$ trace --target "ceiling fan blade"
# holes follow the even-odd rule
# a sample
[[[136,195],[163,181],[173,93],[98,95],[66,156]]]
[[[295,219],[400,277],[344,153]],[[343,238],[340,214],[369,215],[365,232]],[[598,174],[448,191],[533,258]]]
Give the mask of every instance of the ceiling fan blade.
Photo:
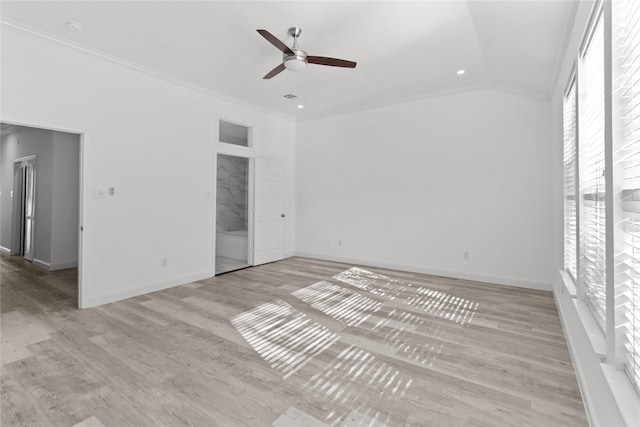
[[[280,40],[268,31],[263,29],[255,30],[264,37],[268,41],[284,53],[292,55],[294,54],[293,51]]]
[[[340,67],[351,68],[355,68],[357,64],[356,62],[334,58],[325,57],[317,56],[307,56],[307,62],[309,63],[321,65]]]
[[[264,79],[270,79],[280,73],[285,70],[285,67],[283,63],[281,64],[280,64],[273,69],[267,74],[262,78]]]

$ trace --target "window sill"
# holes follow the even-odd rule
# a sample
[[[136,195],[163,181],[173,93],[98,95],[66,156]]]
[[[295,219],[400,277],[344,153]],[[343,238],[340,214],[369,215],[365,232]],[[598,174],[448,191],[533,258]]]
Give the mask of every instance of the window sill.
[[[563,282],[560,292],[569,296],[581,325],[587,338],[586,345],[590,346],[599,361],[599,368],[605,382],[601,386],[607,387],[612,399],[611,404],[616,404],[618,416],[624,420],[624,425],[630,427],[640,427],[640,397],[631,383],[625,372],[612,364],[606,363],[606,343],[605,336],[585,303],[576,297],[575,285],[570,275],[561,270],[561,275]],[[583,397],[593,394],[582,389],[582,383],[581,390]],[[587,399],[584,403],[590,402],[594,403],[593,399]],[[602,413],[606,414],[608,409],[602,409]],[[595,405],[602,401],[596,400]]]
[[[586,304],[577,298],[573,298],[573,303],[579,318],[589,339],[594,352],[602,362],[606,362],[606,341],[603,333]]]
[[[588,337],[594,352],[602,362],[606,362],[606,341],[603,333],[592,314],[585,303],[577,298],[577,290],[574,282],[570,275],[565,271],[561,270],[560,273],[564,284],[563,291],[572,298],[572,302],[580,320],[585,332]]]
[[[560,270],[560,273],[563,280],[564,286],[564,290],[567,294],[573,298],[577,298],[577,289],[574,281],[568,272],[564,270]]]
[[[601,366],[603,373],[618,406],[618,408],[625,422],[626,426],[640,426],[640,397],[629,380],[625,372],[618,369],[608,364],[602,363]]]

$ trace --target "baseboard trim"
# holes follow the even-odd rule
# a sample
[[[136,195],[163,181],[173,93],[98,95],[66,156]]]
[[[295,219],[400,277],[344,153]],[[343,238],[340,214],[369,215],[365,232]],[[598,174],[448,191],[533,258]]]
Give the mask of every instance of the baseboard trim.
[[[34,258],[32,261],[32,264],[38,267],[49,271],[50,269],[50,263],[37,259]]]
[[[524,288],[545,291],[552,291],[552,287],[551,283],[536,281],[525,279],[460,271],[443,269],[426,266],[418,266],[406,264],[400,264],[384,262],[317,253],[301,251],[297,251],[295,255],[300,257],[320,259],[322,260],[346,263],[411,272],[474,281]]]
[[[196,274],[169,279],[164,281],[142,285],[119,291],[93,296],[87,296],[80,301],[79,308],[89,308],[114,302],[150,293],[162,290],[205,279],[212,277],[211,271],[207,271]]]
[[[0,246],[0,253],[4,253],[5,254],[10,255],[11,251],[10,249],[2,246]]]
[[[65,269],[78,267],[78,263],[77,260],[66,261],[66,262],[51,263],[34,258],[32,261],[32,264],[40,268],[44,269],[48,271],[55,271]]]
[[[49,271],[54,271],[71,268],[75,268],[78,267],[78,261],[76,260],[69,260],[69,261],[53,263],[50,264]]]

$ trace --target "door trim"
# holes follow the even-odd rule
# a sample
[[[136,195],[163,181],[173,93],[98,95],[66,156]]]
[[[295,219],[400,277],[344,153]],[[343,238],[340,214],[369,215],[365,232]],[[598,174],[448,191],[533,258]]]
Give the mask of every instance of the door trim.
[[[33,160],[35,161],[38,155],[34,154],[32,155],[31,155],[15,159],[14,162],[14,163],[19,162],[27,162]]]

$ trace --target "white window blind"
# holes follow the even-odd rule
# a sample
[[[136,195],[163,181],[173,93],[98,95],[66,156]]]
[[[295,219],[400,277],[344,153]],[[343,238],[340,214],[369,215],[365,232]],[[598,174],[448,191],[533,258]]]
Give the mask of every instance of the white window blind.
[[[577,153],[576,146],[576,95],[575,80],[572,79],[569,90],[564,100],[563,109],[564,178],[565,209],[564,214],[564,269],[569,272],[574,280],[577,280],[577,214],[576,157]]]
[[[580,239],[581,251],[580,267],[581,271],[579,286],[584,293],[584,299],[601,328],[605,330],[606,314],[606,231],[604,129],[604,47],[602,14],[594,23],[590,40],[583,52],[579,70],[579,115],[580,129],[579,148],[581,211]]]
[[[622,287],[620,308],[623,319],[624,335],[625,370],[636,388],[640,393],[640,3],[636,0],[621,0],[613,2],[614,56],[618,62],[614,85],[616,104],[619,108],[619,141],[615,142],[618,149],[616,169],[620,174],[622,185],[622,212],[623,220],[620,247],[622,248],[617,255],[617,264],[622,265],[623,273],[615,287]]]

